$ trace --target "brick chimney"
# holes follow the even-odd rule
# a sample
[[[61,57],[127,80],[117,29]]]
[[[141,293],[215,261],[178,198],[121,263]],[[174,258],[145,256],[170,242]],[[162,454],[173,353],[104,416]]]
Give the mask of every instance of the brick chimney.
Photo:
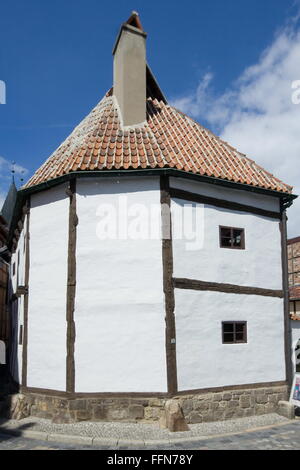
[[[146,38],[147,34],[144,32],[137,12],[132,12],[130,18],[122,25],[113,50],[114,60],[114,76],[113,93],[118,102],[122,116],[123,122],[123,126],[134,126],[146,121]]]

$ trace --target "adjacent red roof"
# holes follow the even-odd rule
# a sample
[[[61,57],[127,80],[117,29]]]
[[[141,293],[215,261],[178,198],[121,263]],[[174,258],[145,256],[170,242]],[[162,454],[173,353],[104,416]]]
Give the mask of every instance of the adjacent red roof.
[[[290,319],[296,321],[300,321],[300,316],[299,315],[291,314],[290,317]]]
[[[122,129],[120,121],[118,106],[110,91],[82,122],[77,126],[71,134],[36,172],[24,187],[27,188],[75,171],[144,169],[163,168],[174,168],[183,171],[282,192],[291,193],[292,187],[285,184],[254,162],[193,120],[168,104],[151,98],[147,99],[147,120],[145,124],[129,129]]]
[[[300,300],[300,286],[295,286],[293,287],[289,287],[289,296],[290,300]]]

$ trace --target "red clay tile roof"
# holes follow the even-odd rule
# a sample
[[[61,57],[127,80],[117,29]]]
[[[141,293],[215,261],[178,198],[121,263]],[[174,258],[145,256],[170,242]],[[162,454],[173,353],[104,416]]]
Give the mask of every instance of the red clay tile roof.
[[[289,290],[289,296],[290,300],[293,300],[300,299],[300,286],[296,286],[294,287],[290,287]]]
[[[291,321],[292,320],[300,321],[300,316],[299,315],[291,314],[290,317]]]
[[[158,102],[156,99],[148,98],[147,103],[147,122],[143,125],[126,130],[121,127],[118,108],[115,98],[109,92],[82,122],[75,128],[71,134],[36,172],[23,188],[27,188],[75,171],[171,168],[230,181],[287,193],[291,193],[292,187],[285,184],[241,153],[184,114],[162,101]]]

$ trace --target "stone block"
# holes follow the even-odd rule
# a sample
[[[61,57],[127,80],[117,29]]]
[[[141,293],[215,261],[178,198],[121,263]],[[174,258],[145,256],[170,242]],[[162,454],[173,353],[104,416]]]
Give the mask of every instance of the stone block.
[[[129,408],[129,418],[136,419],[140,419],[144,418],[144,407],[140,405],[130,405]]]
[[[258,394],[256,397],[256,403],[260,404],[264,404],[268,402],[268,397],[264,394]]]
[[[189,431],[189,428],[187,424],[181,407],[179,401],[175,400],[168,400],[166,403],[164,413],[164,418],[160,420],[160,423],[163,427],[166,426],[170,432],[178,432]]]
[[[273,394],[268,395],[268,402],[271,403],[277,404],[279,400],[279,398],[277,394],[273,393]]]
[[[73,400],[70,400],[69,403],[69,409],[72,410],[78,410],[82,411],[87,409],[87,400],[83,399],[77,399]]]
[[[218,392],[219,393],[215,393],[213,396],[213,401],[218,402],[222,401],[222,393]]]
[[[91,420],[91,413],[87,410],[78,410],[80,411],[76,411],[75,416],[76,414],[76,421],[87,421]]]
[[[250,408],[251,404],[250,396],[248,395],[244,395],[240,396],[240,404],[241,408]]]
[[[260,415],[266,414],[266,409],[264,405],[262,404],[257,404],[255,407],[255,414]]]
[[[209,408],[209,402],[204,401],[200,401],[200,402],[195,400],[194,403],[194,409],[197,410],[208,410]]]
[[[219,403],[219,408],[225,409],[229,407],[228,406],[229,401],[222,401],[220,402]]]
[[[213,411],[217,410],[218,408],[219,410],[219,402],[213,402],[209,404],[209,409]]]
[[[228,401],[232,399],[232,393],[223,393],[222,400],[224,401]]]
[[[280,415],[285,417],[289,419],[294,419],[295,417],[295,409],[294,405],[287,401],[279,401],[278,406],[277,413]]]
[[[228,408],[238,408],[239,406],[239,401],[237,400],[233,400],[229,402],[228,403]]]
[[[213,414],[213,421],[224,420],[224,411],[219,409],[220,410],[215,410]]]
[[[107,411],[107,419],[112,421],[125,420],[129,417],[128,409],[126,408],[121,408],[118,407],[114,408],[108,408]]]
[[[226,409],[224,412],[224,419],[230,419],[234,417],[235,415],[235,409]]]
[[[160,408],[164,407],[164,401],[162,399],[158,398],[151,398],[148,403],[147,401],[144,406],[156,407],[160,407]]]
[[[94,405],[92,411],[94,419],[98,421],[99,420],[105,420],[107,417],[107,409],[102,405]]]
[[[183,399],[185,400],[180,400],[180,403],[182,407],[184,414],[186,415],[192,411],[193,409],[193,400],[191,399]]]
[[[159,419],[161,415],[162,411],[160,408],[156,407],[150,407],[150,406],[144,408],[144,419],[149,420],[153,420],[155,421]]]

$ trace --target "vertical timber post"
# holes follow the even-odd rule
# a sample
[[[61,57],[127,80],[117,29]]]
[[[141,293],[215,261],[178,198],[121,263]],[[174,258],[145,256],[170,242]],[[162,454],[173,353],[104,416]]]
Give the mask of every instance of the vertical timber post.
[[[23,212],[26,216],[26,227],[25,250],[25,271],[24,282],[25,286],[24,303],[23,333],[23,338],[22,361],[22,387],[27,387],[27,375],[28,341],[28,320],[29,292],[29,282],[30,260],[30,200],[28,199],[27,204],[23,208]]]
[[[69,228],[68,251],[68,263],[67,286],[66,318],[67,324],[67,346],[66,369],[66,391],[70,393],[75,392],[75,360],[74,356],[75,348],[75,330],[74,313],[75,303],[76,281],[76,236],[78,220],[76,210],[76,180],[72,179],[70,182],[66,192],[69,197],[70,202],[69,207]]]
[[[287,241],[287,219],[286,212],[284,209],[280,212],[282,213],[282,218],[280,224],[281,237],[282,259],[283,290],[284,294],[284,335],[285,353],[286,375],[286,379],[288,384],[291,388],[293,375],[292,368],[291,348],[292,348],[291,342],[290,329],[289,301],[289,294],[288,271]]]
[[[171,200],[169,188],[169,176],[160,176],[160,183],[162,228],[162,251],[163,273],[163,289],[165,296],[165,320],[166,328],[165,332],[166,346],[167,375],[168,393],[172,395],[176,394],[178,389],[177,382],[176,346],[176,330],[174,310],[175,306],[175,301],[173,281],[173,260],[171,214]]]

